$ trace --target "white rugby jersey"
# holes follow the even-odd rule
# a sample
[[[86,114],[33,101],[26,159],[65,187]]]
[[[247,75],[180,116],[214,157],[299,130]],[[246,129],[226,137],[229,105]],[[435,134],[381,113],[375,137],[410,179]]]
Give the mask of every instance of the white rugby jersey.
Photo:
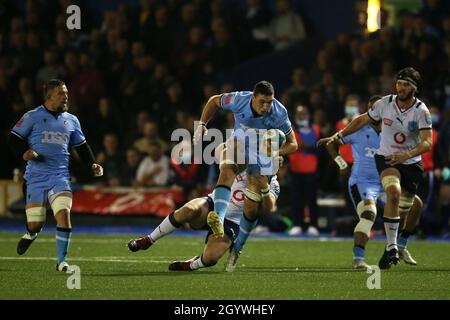
[[[369,117],[378,122],[382,121],[382,126],[380,146],[376,153],[383,156],[388,156],[395,152],[406,152],[415,148],[420,141],[419,130],[432,129],[432,122],[430,112],[424,103],[417,98],[414,104],[409,108],[404,110],[400,109],[396,103],[396,95],[388,95],[377,101],[368,111]],[[403,164],[412,164],[421,161],[421,155],[406,160]]]
[[[245,190],[247,186],[247,177],[246,170],[237,175],[231,187],[231,197],[230,202],[228,206],[225,218],[239,225],[240,224],[240,220],[243,214],[244,200],[244,196]],[[274,195],[277,200],[280,192],[280,188],[279,184],[277,180],[277,176],[273,176],[270,185],[270,192]],[[211,198],[214,199],[214,192],[207,195]]]

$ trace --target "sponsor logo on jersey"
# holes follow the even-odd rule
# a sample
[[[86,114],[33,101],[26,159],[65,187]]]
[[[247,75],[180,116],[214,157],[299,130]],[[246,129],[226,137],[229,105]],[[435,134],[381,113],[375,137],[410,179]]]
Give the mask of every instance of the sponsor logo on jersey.
[[[398,144],[402,144],[406,141],[406,137],[402,132],[398,132],[394,134],[394,141]]]
[[[427,112],[425,118],[426,123],[429,125],[433,124],[432,123],[432,121],[431,114],[429,112]]]
[[[383,123],[388,126],[391,126],[393,122],[393,120],[387,118],[383,118]]]
[[[61,132],[47,131],[43,131],[42,133],[43,137],[41,140],[42,143],[58,144],[62,145],[64,144],[68,144],[70,139],[70,135],[69,133]]]

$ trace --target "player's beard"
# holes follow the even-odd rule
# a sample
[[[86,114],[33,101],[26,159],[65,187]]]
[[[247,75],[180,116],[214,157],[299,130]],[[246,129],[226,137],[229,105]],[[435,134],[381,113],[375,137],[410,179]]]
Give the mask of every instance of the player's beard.
[[[410,100],[412,97],[413,99],[414,91],[413,89],[412,91],[406,94],[404,98],[401,98],[399,95],[397,96],[400,101],[404,102]]]
[[[68,111],[68,104],[66,103],[64,104],[63,102],[62,104],[58,106],[57,111],[58,112],[62,113]]]

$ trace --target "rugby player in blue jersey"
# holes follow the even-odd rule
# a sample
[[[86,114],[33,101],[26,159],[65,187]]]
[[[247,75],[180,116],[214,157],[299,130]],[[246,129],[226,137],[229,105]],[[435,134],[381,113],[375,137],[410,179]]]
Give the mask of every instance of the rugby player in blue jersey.
[[[224,233],[223,222],[231,196],[230,188],[236,176],[243,168],[247,168],[248,180],[245,196],[243,216],[240,225],[241,231],[250,232],[257,223],[257,212],[262,199],[258,188],[253,182],[253,177],[275,175],[279,159],[272,154],[259,151],[260,141],[264,140],[265,133],[270,129],[278,129],[286,136],[286,143],[278,151],[278,156],[283,156],[293,152],[297,149],[297,144],[286,109],[279,101],[274,98],[274,89],[272,84],[266,81],[260,81],[255,86],[253,92],[249,91],[232,92],[211,96],[202,112],[199,125],[195,130],[193,142],[198,143],[207,132],[207,123],[219,109],[233,111],[235,124],[233,135],[229,138],[219,166],[220,172],[217,184],[214,190],[214,210],[208,213],[207,222],[216,237],[222,237]],[[260,160],[264,156],[273,157],[271,169],[267,170]],[[238,159],[243,154],[246,158],[244,163]]]
[[[10,143],[13,149],[20,154],[27,163],[24,178],[24,194],[26,201],[27,232],[20,240],[17,247],[17,252],[20,256],[25,253],[45,224],[47,203],[49,203],[53,211],[57,225],[56,230],[57,258],[56,270],[63,272],[73,272],[66,260],[71,236],[71,227],[70,212],[72,205],[72,196],[69,171],[69,159],[71,148],[75,148],[83,161],[88,164],[95,176],[102,176],[103,168],[96,163],[91,149],[86,140],[77,117],[68,112],[68,91],[64,81],[53,79],[47,82],[44,87],[44,104],[26,113],[11,130]]]

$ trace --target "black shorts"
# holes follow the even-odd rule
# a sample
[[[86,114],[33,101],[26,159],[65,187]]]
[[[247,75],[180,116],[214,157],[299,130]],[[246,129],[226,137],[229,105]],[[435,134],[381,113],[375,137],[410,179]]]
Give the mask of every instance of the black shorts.
[[[380,175],[382,171],[386,169],[393,168],[397,169],[401,173],[400,182],[402,189],[403,189],[410,193],[416,194],[418,189],[419,184],[421,183],[424,178],[424,173],[422,161],[417,162],[412,164],[401,164],[391,165],[387,163],[384,156],[376,154],[375,159],[377,169]]]
[[[233,243],[238,234],[239,230],[239,225],[225,218],[224,223],[224,232]],[[210,235],[214,233],[213,232],[209,226],[209,225],[205,224],[205,225],[202,229],[208,230],[208,232],[206,236],[205,243],[206,244]],[[204,197],[206,201],[207,200],[209,207],[209,211],[215,210],[214,209],[214,204],[213,200],[209,197]]]

